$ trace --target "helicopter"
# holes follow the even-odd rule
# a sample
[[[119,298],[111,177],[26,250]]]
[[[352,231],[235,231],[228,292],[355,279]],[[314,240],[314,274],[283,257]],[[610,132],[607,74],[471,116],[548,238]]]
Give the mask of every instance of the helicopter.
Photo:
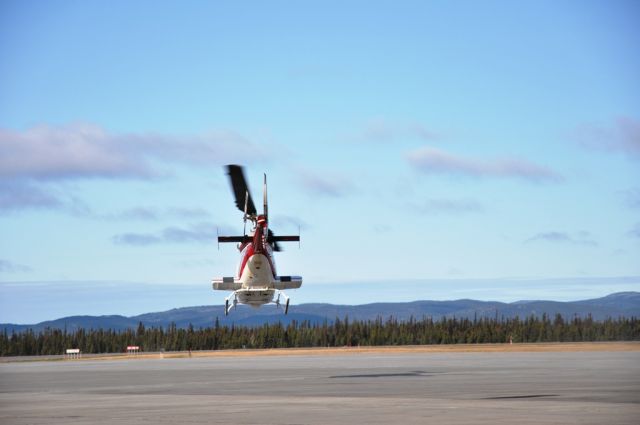
[[[238,209],[243,212],[244,229],[242,236],[217,236],[218,243],[237,243],[237,247],[240,253],[240,259],[236,275],[232,277],[213,278],[212,283],[213,290],[233,291],[225,300],[225,315],[229,314],[230,310],[240,303],[256,308],[266,304],[274,303],[278,309],[281,304],[281,296],[284,303],[284,314],[288,313],[290,299],[282,290],[300,288],[302,284],[302,276],[277,276],[273,254],[282,250],[278,242],[300,242],[300,236],[276,236],[268,225],[267,178],[264,173],[263,194],[263,214],[258,214],[247,185],[242,166],[238,165],[227,165],[226,169]],[[246,229],[247,221],[251,222],[252,228],[248,235]]]

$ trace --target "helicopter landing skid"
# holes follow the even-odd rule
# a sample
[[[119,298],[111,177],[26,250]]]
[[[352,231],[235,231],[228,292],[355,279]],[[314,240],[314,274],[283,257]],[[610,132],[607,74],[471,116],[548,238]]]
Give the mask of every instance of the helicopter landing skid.
[[[231,309],[236,307],[238,302],[237,299],[237,295],[235,291],[234,292],[229,295],[229,296],[225,298],[225,315],[226,317]],[[232,296],[233,298],[232,303],[230,303]]]
[[[275,300],[276,308],[280,308],[280,296],[282,295],[285,301],[284,308],[284,312],[285,316],[288,312],[288,311],[290,299],[283,291],[278,291],[278,295],[276,301]]]

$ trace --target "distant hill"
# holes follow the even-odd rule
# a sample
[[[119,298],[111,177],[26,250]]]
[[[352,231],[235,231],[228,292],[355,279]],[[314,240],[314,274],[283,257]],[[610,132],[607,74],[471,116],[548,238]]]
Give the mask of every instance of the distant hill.
[[[640,292],[622,292],[612,294],[601,298],[570,302],[545,301],[539,300],[508,303],[464,299],[449,301],[418,301],[402,303],[377,303],[361,305],[305,304],[291,306],[288,315],[284,315],[282,309],[277,309],[272,305],[263,306],[259,309],[241,306],[231,312],[229,316],[225,316],[223,306],[203,306],[178,308],[162,312],[150,313],[129,317],[115,315],[109,316],[72,316],[34,324],[0,324],[0,329],[4,329],[8,332],[19,332],[30,328],[37,332],[49,327],[71,331],[81,328],[90,329],[109,329],[122,330],[137,327],[141,321],[146,327],[166,327],[173,323],[178,327],[186,328],[190,323],[196,328],[213,326],[217,317],[221,325],[251,326],[280,322],[286,325],[294,320],[300,322],[307,320],[313,323],[331,322],[338,318],[343,319],[348,316],[349,320],[374,320],[379,317],[385,320],[391,317],[401,321],[411,318],[421,319],[428,316],[437,321],[444,317],[473,318],[494,318],[527,317],[533,315],[539,317],[545,314],[552,317],[559,313],[566,318],[591,316],[596,320],[604,320],[610,317],[640,317]]]

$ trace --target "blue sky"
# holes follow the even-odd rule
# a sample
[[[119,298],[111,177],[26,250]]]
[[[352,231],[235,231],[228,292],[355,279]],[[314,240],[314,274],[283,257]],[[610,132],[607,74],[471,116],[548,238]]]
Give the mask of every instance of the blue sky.
[[[262,172],[268,173],[272,226],[279,234],[302,231],[302,246],[291,244],[276,258],[280,274],[302,274],[306,281],[293,302],[327,301],[354,304],[370,301],[465,298],[512,300],[523,298],[577,299],[622,290],[640,290],[640,33],[640,6],[634,1],[498,2],[324,2],[314,5],[286,2],[46,2],[2,1],[0,13],[0,321],[35,321],[67,314],[132,313],[185,305],[221,303],[225,294],[209,291],[211,277],[234,273],[237,254],[232,246],[216,247],[216,228],[235,233],[243,228],[221,166],[228,163],[245,163],[254,198],[259,196]],[[89,296],[59,308],[46,301],[70,289]],[[112,286],[122,285],[154,296],[117,296]]]

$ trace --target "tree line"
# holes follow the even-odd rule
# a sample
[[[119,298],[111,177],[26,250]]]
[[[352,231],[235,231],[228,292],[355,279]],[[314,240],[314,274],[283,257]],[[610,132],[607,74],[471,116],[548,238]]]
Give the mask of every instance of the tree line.
[[[5,329],[0,337],[0,356],[6,356],[63,354],[67,348],[78,348],[84,353],[112,353],[125,352],[128,345],[138,345],[142,351],[152,352],[157,351],[213,350],[247,348],[278,348],[449,344],[464,343],[547,342],[572,342],[640,340],[640,320],[634,317],[595,321],[591,317],[566,319],[559,315],[552,319],[545,315],[539,317],[490,319],[446,318],[436,321],[428,318],[399,321],[393,318],[367,321],[350,321],[348,317],[318,324],[307,321],[298,322],[294,321],[287,325],[279,323],[256,326],[221,326],[217,319],[213,327],[195,329],[191,324],[186,328],[178,328],[174,323],[167,327],[145,327],[141,322],[137,328],[120,331],[99,329],[80,329],[69,332],[65,330],[47,328],[40,332],[29,330],[9,334]]]

